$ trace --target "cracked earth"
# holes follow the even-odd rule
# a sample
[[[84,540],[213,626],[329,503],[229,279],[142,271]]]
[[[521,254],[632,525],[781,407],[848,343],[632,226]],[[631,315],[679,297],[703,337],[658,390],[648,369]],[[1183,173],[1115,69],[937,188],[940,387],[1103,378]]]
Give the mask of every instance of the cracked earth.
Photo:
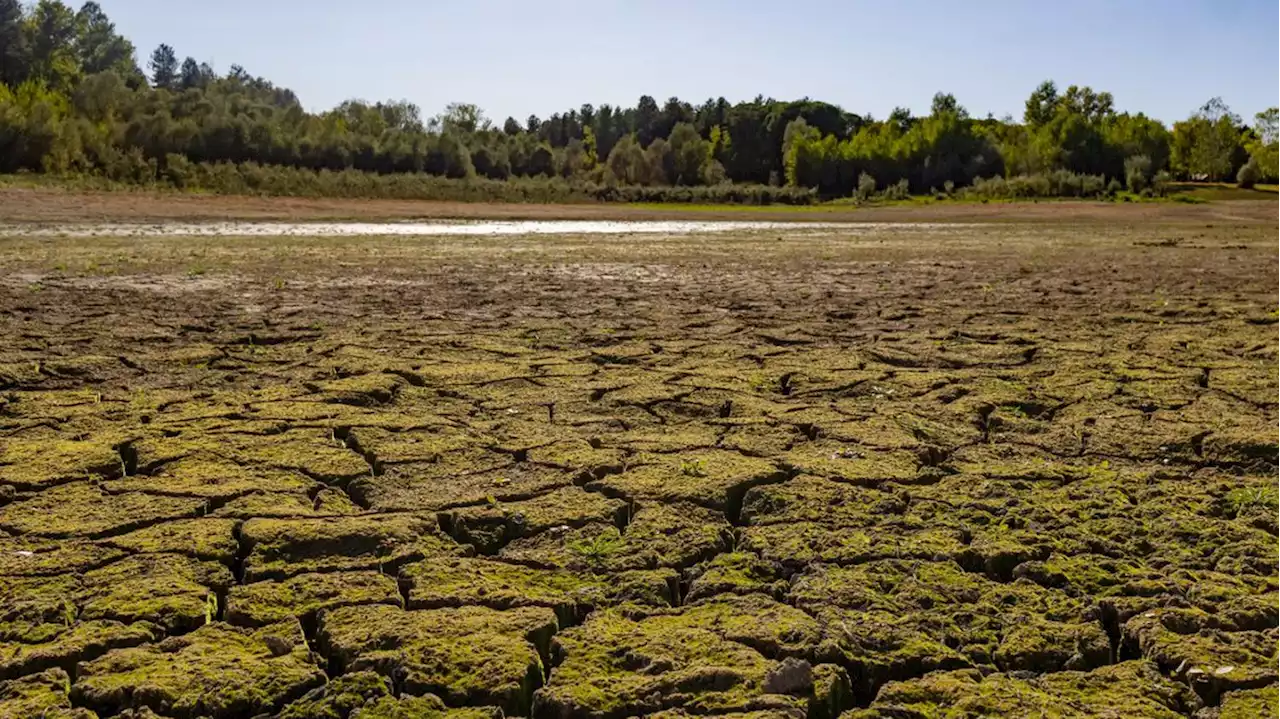
[[[1262,717],[1277,705],[1277,234],[1267,223],[1009,224],[949,229],[777,230],[710,236],[436,238],[0,238],[0,717],[660,717]]]

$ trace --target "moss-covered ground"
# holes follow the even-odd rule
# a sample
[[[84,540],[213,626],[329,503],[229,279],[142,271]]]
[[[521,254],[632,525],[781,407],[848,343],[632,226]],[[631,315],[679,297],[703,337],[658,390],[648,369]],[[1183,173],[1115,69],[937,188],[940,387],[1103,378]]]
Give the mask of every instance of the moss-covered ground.
[[[1277,697],[1277,233],[1274,219],[1148,209],[1117,223],[1053,221],[772,230],[696,236],[555,236],[484,238],[0,237],[0,718],[446,718],[787,717],[818,719],[1033,717],[1275,717]]]

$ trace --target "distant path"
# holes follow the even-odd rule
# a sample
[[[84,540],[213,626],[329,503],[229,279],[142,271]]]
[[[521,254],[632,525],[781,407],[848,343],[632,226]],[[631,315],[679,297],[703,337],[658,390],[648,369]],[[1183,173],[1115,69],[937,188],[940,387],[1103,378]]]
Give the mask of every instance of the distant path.
[[[228,196],[141,192],[84,192],[45,188],[0,188],[0,222],[47,223],[124,221],[327,220],[490,219],[577,220],[729,220],[823,222],[955,222],[1048,221],[1144,223],[1151,222],[1232,222],[1276,224],[1278,218],[1276,201],[1225,201],[1200,204],[1158,203],[1127,204],[1077,201],[1054,201],[980,204],[959,202],[928,205],[862,208],[834,207],[718,207],[636,206],[616,204],[559,205],[364,199]]]

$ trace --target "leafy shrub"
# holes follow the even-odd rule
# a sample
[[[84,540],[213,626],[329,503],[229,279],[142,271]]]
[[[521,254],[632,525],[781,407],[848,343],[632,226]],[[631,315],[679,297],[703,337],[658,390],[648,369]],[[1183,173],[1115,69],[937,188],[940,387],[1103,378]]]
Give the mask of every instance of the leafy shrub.
[[[253,163],[192,163],[183,155],[167,154],[162,165],[135,148],[125,152],[105,152],[100,179],[111,185],[162,185],[182,190],[196,190],[228,195],[247,194],[281,196],[529,203],[568,203],[595,202],[731,204],[752,205],[807,205],[818,201],[812,189],[724,183],[707,186],[631,186],[550,177],[491,179],[481,176],[453,179],[422,173],[381,174],[354,170],[317,170]]]
[[[1152,179],[1152,189],[1157,196],[1163,197],[1167,196],[1172,177],[1169,172],[1162,170],[1154,175]]]
[[[906,200],[910,197],[908,181],[904,178],[893,184],[885,188],[881,196],[886,200]]]
[[[871,198],[874,194],[876,190],[876,179],[866,172],[861,172],[858,178],[856,195],[859,200],[866,200]]]
[[[1023,175],[1007,178],[1000,177],[976,178],[973,185],[961,191],[962,196],[980,199],[1005,199],[1067,197],[1085,198],[1102,196],[1107,187],[1104,176],[1079,174],[1064,170],[1058,170],[1047,174]]]
[[[1237,174],[1237,183],[1240,188],[1251,189],[1258,183],[1261,173],[1259,166],[1255,159],[1251,157],[1245,164],[1241,166]]]
[[[1140,193],[1149,186],[1149,181],[1151,174],[1152,164],[1150,158],[1144,155],[1137,155],[1126,158],[1124,164],[1125,178],[1128,189],[1132,192]]]

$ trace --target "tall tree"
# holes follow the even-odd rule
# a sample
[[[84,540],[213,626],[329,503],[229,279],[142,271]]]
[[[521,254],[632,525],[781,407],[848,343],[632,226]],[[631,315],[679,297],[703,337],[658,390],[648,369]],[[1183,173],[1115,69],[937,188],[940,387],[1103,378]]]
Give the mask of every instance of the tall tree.
[[[162,43],[153,52],[149,61],[148,66],[152,73],[151,77],[153,85],[158,88],[173,89],[177,84],[179,77],[179,67],[176,53],[172,47]]]
[[[24,30],[24,17],[22,5],[19,0],[0,0],[0,83],[15,87],[26,79],[30,72],[30,48],[28,42],[28,35]]]
[[[1056,85],[1051,79],[1041,83],[1032,93],[1025,104],[1024,119],[1025,124],[1033,128],[1047,123],[1052,117],[1058,104],[1058,94]]]
[[[28,36],[26,43],[30,49],[31,61],[30,76],[41,81],[54,90],[69,92],[79,79],[82,73],[76,50],[77,30],[77,20],[75,14],[58,0],[40,0],[33,10],[25,28]]]
[[[703,168],[708,158],[707,141],[700,137],[696,129],[691,123],[681,122],[674,127],[668,140],[671,148],[675,183],[683,185],[693,185],[702,183]]]
[[[1174,124],[1173,141],[1173,165],[1180,174],[1196,179],[1223,180],[1233,178],[1242,152],[1239,127],[1240,119],[1230,111],[1221,98],[1215,97],[1210,100],[1188,119]]]
[[[632,129],[636,132],[638,142],[645,147],[657,137],[666,136],[658,134],[657,126],[660,120],[659,113],[659,108],[654,98],[648,95],[644,95],[639,98],[635,111],[635,123]]]
[[[1278,157],[1278,116],[1280,112],[1275,106],[1255,115],[1255,121],[1251,135],[1246,144],[1251,160],[1257,164],[1262,179],[1274,182],[1280,173],[1280,157]]]
[[[77,48],[80,64],[85,74],[92,74],[112,70],[127,80],[142,80],[142,75],[136,63],[134,44],[116,32],[115,27],[97,3],[90,1],[83,5],[76,16],[78,31]]]
[[[958,102],[953,94],[939,92],[934,95],[931,104],[931,115],[936,117],[945,114],[953,114],[962,120],[968,119],[968,113]]]
[[[188,56],[183,62],[180,69],[179,84],[182,89],[189,89],[203,86],[203,78],[200,67],[195,59]]]
[[[482,130],[490,129],[491,123],[482,110],[476,104],[455,102],[448,105],[443,113],[437,117],[438,123],[444,132],[458,132],[464,134],[470,134]]]

